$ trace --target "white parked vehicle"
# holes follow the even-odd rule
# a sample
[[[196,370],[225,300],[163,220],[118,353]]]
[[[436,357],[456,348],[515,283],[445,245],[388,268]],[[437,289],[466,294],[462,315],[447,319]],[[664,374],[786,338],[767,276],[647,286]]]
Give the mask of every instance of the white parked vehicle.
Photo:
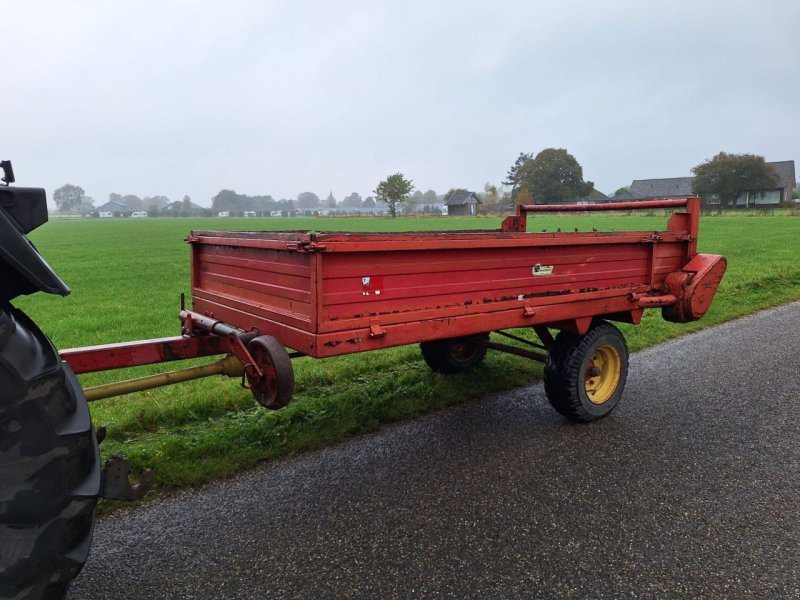
[[[244,211],[244,217],[249,218],[256,217],[256,213],[253,211]]]
[[[146,218],[148,215],[147,211],[133,211],[131,215],[132,218]]]
[[[104,212],[99,212],[99,217],[102,218],[112,218],[113,216],[113,212],[109,212],[103,211]]]
[[[218,213],[218,217],[228,217],[230,216],[230,212],[228,211],[222,211]]]

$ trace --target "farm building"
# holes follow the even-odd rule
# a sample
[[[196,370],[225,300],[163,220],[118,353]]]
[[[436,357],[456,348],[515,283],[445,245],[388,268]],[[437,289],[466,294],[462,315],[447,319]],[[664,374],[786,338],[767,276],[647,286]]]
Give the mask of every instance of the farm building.
[[[475,216],[477,213],[477,207],[481,202],[477,195],[473,192],[463,191],[456,191],[445,202],[448,212],[448,216]]]
[[[778,183],[776,188],[764,191],[760,193],[753,193],[743,194],[738,197],[736,203],[736,207],[759,206],[774,207],[783,204],[791,203],[792,195],[796,180],[794,161],[767,162],[768,164],[778,176]],[[713,203],[713,198],[708,202]]]
[[[675,178],[670,178],[639,180],[634,180],[628,190],[634,200],[675,197],[684,197],[693,195],[692,188],[693,177],[677,177]]]
[[[791,200],[796,178],[794,161],[767,162],[778,176],[778,184],[773,189],[750,192],[740,195],[736,203],[736,207],[775,207],[787,203]],[[615,195],[611,201],[622,201],[685,197],[693,194],[692,187],[693,177],[678,177],[672,178],[634,180],[627,190]],[[719,204],[719,199],[712,197],[707,199],[706,203],[711,205]]]
[[[182,201],[174,201],[166,206],[163,211],[165,214],[174,215],[182,215],[187,212]],[[190,202],[190,208],[188,212],[190,216],[199,216],[204,214],[205,208],[194,203],[195,202]]]
[[[131,208],[125,204],[115,201],[110,201],[95,209],[100,213],[110,213],[118,215],[129,215],[133,212]]]
[[[609,201],[609,197],[601,192],[593,188],[591,192],[584,197],[549,201],[543,202],[545,204],[595,204],[604,203]]]

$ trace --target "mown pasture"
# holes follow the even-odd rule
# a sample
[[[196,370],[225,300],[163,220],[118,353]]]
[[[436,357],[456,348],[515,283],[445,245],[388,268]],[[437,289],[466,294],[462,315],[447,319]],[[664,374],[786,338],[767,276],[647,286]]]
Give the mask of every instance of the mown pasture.
[[[202,482],[221,477],[273,458],[323,446],[387,423],[532,382],[541,376],[541,364],[513,356],[490,352],[482,366],[459,376],[443,376],[430,372],[414,346],[319,361],[307,358],[295,360],[296,402],[276,413],[258,407],[237,380],[217,377],[93,403],[92,412],[95,424],[107,426],[108,436],[102,447],[104,455],[123,452],[137,469],[154,467],[157,482],[162,488]],[[379,231],[498,228],[500,217],[389,219],[385,218],[54,220],[32,234],[33,241],[74,292],[66,299],[38,294],[15,302],[32,316],[60,348],[178,335],[179,294],[189,289],[188,247],[183,240],[191,229],[233,229]],[[800,219],[789,216],[722,216],[704,217],[701,226],[700,251],[727,255],[730,267],[711,310],[704,320],[684,326],[663,322],[658,311],[649,311],[640,327],[622,326],[632,351],[702,328],[800,297]],[[538,217],[529,221],[530,230],[584,230],[663,229],[666,219],[662,213],[648,216]],[[165,365],[83,376],[82,383],[88,385],[165,370]],[[171,362],[168,369],[183,365]]]

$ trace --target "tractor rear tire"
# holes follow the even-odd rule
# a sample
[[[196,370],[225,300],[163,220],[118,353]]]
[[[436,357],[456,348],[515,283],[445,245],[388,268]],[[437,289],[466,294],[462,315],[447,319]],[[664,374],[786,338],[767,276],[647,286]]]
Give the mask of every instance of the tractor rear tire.
[[[596,321],[585,336],[562,331],[558,335],[546,361],[544,373],[544,386],[547,397],[554,409],[565,417],[575,422],[588,423],[606,416],[614,409],[621,397],[627,377],[628,363],[628,348],[622,333],[614,326],[604,321]]]
[[[0,305],[0,598],[62,598],[87,559],[92,536],[96,501],[101,487],[101,470],[97,443],[84,395],[71,369],[63,363],[50,341],[25,314],[7,305]]]
[[[453,374],[466,371],[478,365],[484,360],[487,350],[479,341],[489,339],[489,333],[475,335],[457,338],[450,338],[420,343],[420,350],[425,361],[433,371],[445,374]]]

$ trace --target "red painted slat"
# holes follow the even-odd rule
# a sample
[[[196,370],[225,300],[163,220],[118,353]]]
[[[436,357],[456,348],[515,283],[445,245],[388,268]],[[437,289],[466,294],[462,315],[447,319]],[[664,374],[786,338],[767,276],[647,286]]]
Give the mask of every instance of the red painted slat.
[[[204,286],[212,288],[217,284],[236,287],[246,290],[257,291],[294,300],[301,300],[308,303],[309,297],[309,278],[277,273],[259,272],[252,273],[245,268],[222,266],[212,270],[205,271],[201,276]]]
[[[196,312],[207,314],[206,306],[213,304],[218,305],[227,305],[246,313],[272,320],[276,323],[280,323],[306,330],[311,331],[311,306],[297,303],[290,307],[277,306],[277,303],[261,304],[240,296],[232,296],[219,293],[197,290],[193,297],[193,304]],[[229,322],[243,330],[249,330],[251,326],[244,326],[246,322]],[[208,315],[221,320],[218,314]]]
[[[610,282],[623,278],[645,283],[646,261],[625,261],[625,264],[605,265],[595,265],[596,268],[573,272],[568,271],[541,277],[532,277],[530,267],[525,273],[513,272],[508,274],[489,271],[476,271],[453,273],[445,282],[430,275],[422,275],[385,277],[379,294],[365,295],[362,289],[361,278],[355,279],[327,281],[322,301],[324,306],[347,303],[374,303],[426,297],[436,299],[442,295],[463,293],[475,298],[481,298],[485,295],[493,296],[551,292],[588,287],[610,287]]]
[[[432,296],[410,297],[377,301],[373,303],[348,303],[324,305],[322,314],[323,322],[335,319],[351,318],[355,316],[391,314],[395,312],[403,312],[410,315],[408,321],[413,321],[412,312],[445,307],[457,307],[469,304],[487,312],[492,303],[500,300],[518,298],[523,293],[492,297],[485,294],[478,294],[466,295],[462,293],[440,293]],[[603,283],[602,289],[618,288],[639,285],[643,282],[639,277],[620,277],[587,282],[584,289],[598,289],[598,283]],[[563,290],[552,290],[549,295],[562,295],[569,293],[569,287],[568,283]],[[571,293],[578,293],[578,289]]]
[[[260,271],[305,277],[309,277],[311,272],[308,262],[308,255],[285,252],[278,254],[274,257],[260,255],[257,249],[245,249],[248,253],[235,253],[230,250],[241,250],[215,247],[209,247],[201,249],[201,255],[204,265],[222,265],[240,267],[255,272]],[[290,262],[287,258],[295,258],[300,260]]]
[[[360,253],[342,253],[326,255],[323,264],[323,275],[326,281],[340,277],[359,277],[367,275],[405,275],[417,273],[451,273],[456,268],[460,270],[491,269],[517,267],[532,267],[536,264],[587,264],[607,261],[626,260],[636,257],[647,259],[650,250],[643,245],[639,248],[609,245],[589,252],[584,248],[567,247],[561,248],[550,247],[529,249],[503,248],[490,251],[466,249],[456,250],[393,252],[379,253],[367,256]]]
[[[504,300],[488,303],[478,303],[443,305],[435,308],[430,307],[376,315],[366,314],[324,321],[320,324],[319,333],[333,333],[367,327],[373,322],[378,322],[382,325],[387,324],[408,324],[412,326],[417,323],[431,319],[455,318],[467,315],[489,315],[499,312],[518,311],[514,318],[524,319],[524,308],[550,305],[555,302],[564,305],[591,300],[596,301],[622,297],[627,298],[631,288],[626,287],[587,292],[530,298]],[[530,324],[526,319],[522,325]]]
[[[524,239],[510,239],[504,238],[492,239],[456,240],[434,239],[388,240],[381,242],[376,240],[339,242],[334,243],[325,242],[325,253],[348,252],[356,252],[375,253],[391,251],[428,250],[455,250],[469,248],[511,248],[546,247],[560,244],[590,247],[607,244],[612,240],[608,237],[601,237],[596,234],[588,235],[577,233],[570,234],[525,234],[531,236]],[[626,234],[613,238],[613,243],[634,245],[642,243],[643,238]],[[677,241],[677,237],[670,234],[663,234],[674,239],[664,241]],[[576,236],[571,238],[566,236]]]

